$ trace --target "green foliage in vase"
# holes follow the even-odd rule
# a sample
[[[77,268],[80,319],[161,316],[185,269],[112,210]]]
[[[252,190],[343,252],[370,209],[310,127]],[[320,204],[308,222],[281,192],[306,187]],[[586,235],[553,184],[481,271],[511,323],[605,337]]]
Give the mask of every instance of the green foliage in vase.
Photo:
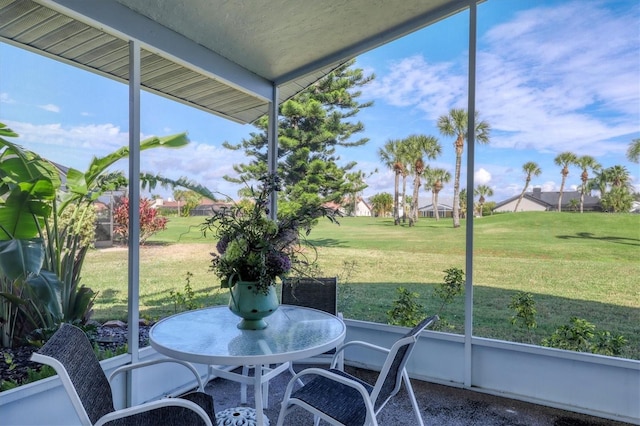
[[[305,237],[309,234],[314,223],[323,216],[335,222],[336,211],[322,206],[307,206],[293,215],[283,215],[276,221],[269,216],[269,202],[272,192],[280,190],[280,179],[275,175],[266,175],[260,179],[261,188],[257,191],[251,190],[253,202],[220,209],[203,223],[202,230],[205,235],[210,231],[218,241],[216,246],[217,252],[212,254],[211,268],[221,280],[222,288],[231,287],[238,281],[256,281],[256,291],[268,292],[270,286],[274,285],[276,277],[284,278],[290,271],[295,271],[297,275],[306,276],[305,271],[315,263],[315,252],[312,246],[305,243]]]

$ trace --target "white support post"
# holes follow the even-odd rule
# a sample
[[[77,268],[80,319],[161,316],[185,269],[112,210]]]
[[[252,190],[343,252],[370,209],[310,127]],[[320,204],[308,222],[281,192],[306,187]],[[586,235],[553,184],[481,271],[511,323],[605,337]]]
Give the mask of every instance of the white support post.
[[[279,94],[278,87],[274,84],[273,86],[271,102],[269,106],[268,139],[267,165],[269,174],[277,173],[278,157],[278,98]],[[277,217],[277,193],[273,191],[270,195],[269,206],[269,217],[275,220]]]
[[[140,216],[139,212],[140,200],[140,67],[141,51],[139,42],[130,40],[129,45],[129,195],[129,210],[128,214],[129,220],[128,247],[128,351],[132,358],[132,363],[137,362],[139,349],[139,280],[140,260],[139,256]]]
[[[474,189],[475,130],[476,49],[477,13],[476,0],[470,0],[469,30],[469,56],[468,79],[468,105],[467,156],[467,213],[466,228],[465,301],[465,358],[464,381],[465,386],[470,387],[472,374],[472,345],[473,323],[473,229],[474,216],[473,211]]]

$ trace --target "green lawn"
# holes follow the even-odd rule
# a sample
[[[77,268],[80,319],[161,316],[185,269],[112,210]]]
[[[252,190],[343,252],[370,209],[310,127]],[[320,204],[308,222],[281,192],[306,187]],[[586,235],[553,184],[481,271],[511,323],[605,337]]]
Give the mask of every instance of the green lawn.
[[[510,324],[511,311],[507,307],[514,292],[525,290],[534,294],[538,312],[533,342],[538,343],[575,315],[596,324],[597,329],[625,335],[629,343],[624,353],[626,357],[640,359],[640,298],[638,278],[640,274],[640,215],[625,215],[536,212],[497,215],[474,219],[474,335],[527,342],[530,338]],[[420,219],[416,227],[394,226],[391,219],[361,218],[342,218],[340,227],[323,220],[312,232],[309,239],[317,248],[324,275],[338,275],[340,279],[340,308],[348,318],[387,322],[386,312],[391,308],[398,285],[420,293],[419,301],[429,313],[438,311],[441,305],[432,295],[434,286],[442,281],[445,269],[453,267],[465,268],[465,222],[460,229],[452,229],[451,220]],[[140,307],[142,316],[156,319],[176,311],[169,290],[184,292],[186,273],[191,272],[190,283],[196,293],[196,302],[202,306],[225,303],[228,295],[218,288],[216,277],[208,269],[209,253],[216,243],[209,237],[203,239],[198,226],[202,218],[171,218],[167,230],[154,237],[141,251]],[[109,249],[89,252],[83,272],[83,283],[100,292],[96,302],[94,318],[101,319],[126,318],[127,277],[127,250]],[[462,332],[464,299],[460,297],[440,314],[453,326],[452,332]]]

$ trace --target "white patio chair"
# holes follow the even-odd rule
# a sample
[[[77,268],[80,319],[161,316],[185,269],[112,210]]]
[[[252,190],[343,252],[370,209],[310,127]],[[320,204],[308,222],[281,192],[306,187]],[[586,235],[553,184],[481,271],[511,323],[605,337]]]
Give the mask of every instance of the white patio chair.
[[[185,362],[169,359],[163,359],[124,366],[117,369],[107,378],[86,335],[80,328],[64,323],[39,351],[32,354],[31,360],[49,365],[55,369],[83,425],[139,426],[176,425],[202,425],[211,426],[216,423],[213,399],[210,395],[204,393],[202,381],[194,367]],[[187,394],[177,398],[165,398],[122,409],[115,410],[110,382],[114,376],[125,371],[163,362],[176,362],[190,369],[196,376],[200,391]]]
[[[376,416],[393,396],[397,394],[404,380],[418,425],[424,426],[422,418],[405,366],[421,331],[436,321],[439,318],[435,315],[424,320],[401,338],[389,349],[359,341],[351,341],[338,348],[337,354],[354,345],[387,353],[387,358],[374,385],[368,383],[340,370],[333,368],[326,370],[318,368],[305,369],[292,378],[286,388],[277,424],[282,426],[286,416],[297,406],[311,412],[314,416],[316,426],[321,419],[333,425],[343,426],[378,425]],[[294,386],[301,377],[308,378],[304,386],[294,391]]]

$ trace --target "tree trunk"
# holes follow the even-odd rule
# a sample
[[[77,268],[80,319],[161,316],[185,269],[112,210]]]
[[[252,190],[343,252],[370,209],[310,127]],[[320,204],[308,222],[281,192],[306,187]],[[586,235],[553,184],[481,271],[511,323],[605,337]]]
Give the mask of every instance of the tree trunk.
[[[436,221],[439,221],[438,199],[438,195],[439,191],[436,191],[432,192],[432,206],[434,209],[434,213]]]
[[[464,140],[463,135],[458,135],[455,143],[456,159],[454,185],[453,215],[453,227],[456,228],[460,227],[460,209],[459,204],[460,181],[461,163],[462,155],[464,144]]]
[[[402,219],[403,223],[407,222],[406,221],[406,179],[407,175],[403,173],[402,197],[402,212],[403,210]]]
[[[399,225],[399,178],[400,174],[396,171],[395,178],[395,182],[394,203],[394,225]]]

